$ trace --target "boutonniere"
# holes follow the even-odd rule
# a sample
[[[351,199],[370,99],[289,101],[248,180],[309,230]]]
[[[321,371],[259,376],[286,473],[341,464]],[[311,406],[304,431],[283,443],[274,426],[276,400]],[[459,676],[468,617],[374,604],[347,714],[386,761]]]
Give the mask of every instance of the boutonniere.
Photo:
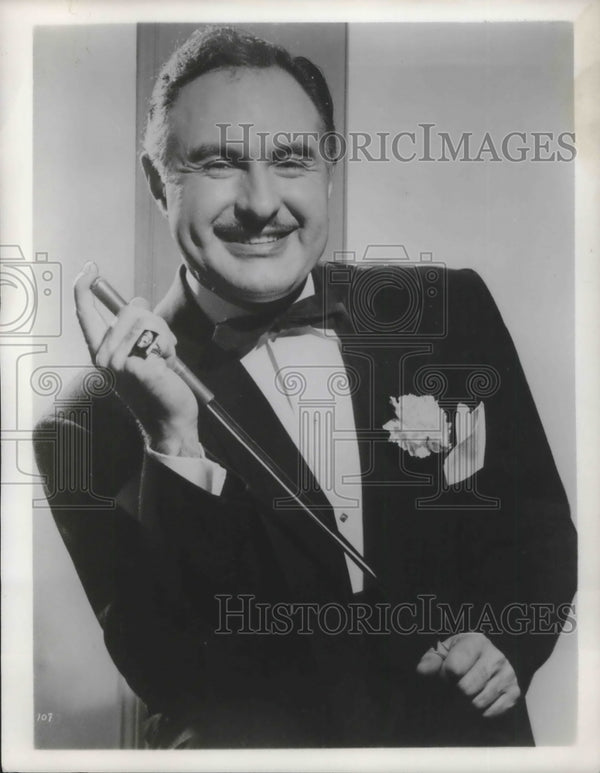
[[[390,402],[394,408],[396,417],[387,422],[382,427],[390,433],[389,441],[395,443],[412,457],[425,458],[433,454],[447,453],[443,465],[444,475],[448,485],[453,485],[469,478],[483,467],[486,439],[484,406],[482,402],[472,411],[463,403],[458,404],[453,428],[444,409],[439,404],[432,395],[417,396],[411,393],[397,398],[390,397]],[[450,440],[453,433],[454,443]]]

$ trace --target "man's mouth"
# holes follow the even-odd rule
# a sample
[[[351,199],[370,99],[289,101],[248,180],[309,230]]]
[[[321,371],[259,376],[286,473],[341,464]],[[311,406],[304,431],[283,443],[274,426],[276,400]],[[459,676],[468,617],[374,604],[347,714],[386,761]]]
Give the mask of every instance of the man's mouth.
[[[263,231],[259,234],[252,234],[239,230],[214,229],[217,237],[224,241],[233,243],[254,245],[269,244],[274,243],[286,237],[296,229],[294,228],[288,228],[284,229]]]
[[[274,256],[286,247],[287,239],[297,228],[275,229],[270,229],[257,234],[252,234],[239,230],[225,230],[215,229],[215,235],[228,245],[228,250],[239,257],[261,257]]]

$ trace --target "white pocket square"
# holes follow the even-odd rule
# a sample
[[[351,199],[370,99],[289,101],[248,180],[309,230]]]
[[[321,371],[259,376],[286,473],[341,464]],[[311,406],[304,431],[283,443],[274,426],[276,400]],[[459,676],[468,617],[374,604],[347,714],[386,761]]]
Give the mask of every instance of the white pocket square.
[[[454,485],[466,480],[483,468],[484,462],[486,439],[485,411],[483,401],[472,411],[463,403],[458,403],[455,420],[455,446],[445,459],[443,466],[445,480],[448,485]]]

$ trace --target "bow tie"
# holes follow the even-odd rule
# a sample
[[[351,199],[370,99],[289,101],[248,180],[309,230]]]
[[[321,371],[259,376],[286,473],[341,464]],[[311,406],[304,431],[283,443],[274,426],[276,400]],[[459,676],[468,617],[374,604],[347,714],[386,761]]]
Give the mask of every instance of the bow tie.
[[[331,328],[341,332],[348,327],[349,319],[344,304],[333,298],[327,298],[327,305],[321,295],[313,295],[291,305],[275,316],[260,314],[248,315],[232,318],[216,324],[211,340],[219,347],[226,352],[234,352],[241,358],[255,347],[265,335],[276,337],[289,331],[309,326],[322,329]]]

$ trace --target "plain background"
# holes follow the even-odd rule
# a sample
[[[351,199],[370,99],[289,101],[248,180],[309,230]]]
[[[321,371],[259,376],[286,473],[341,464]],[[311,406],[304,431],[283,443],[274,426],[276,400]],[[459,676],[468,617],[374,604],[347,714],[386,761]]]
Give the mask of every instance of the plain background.
[[[474,266],[487,282],[514,337],[572,505],[575,501],[573,346],[573,168],[571,164],[514,164],[420,163],[347,165],[346,225],[342,247],[361,255],[368,243],[403,244],[412,258],[424,250],[451,266]],[[38,29],[35,52],[34,247],[62,263],[64,288],[63,336],[49,351],[44,362],[79,365],[88,362],[68,302],[72,280],[84,261],[94,258],[126,296],[142,281],[135,276],[136,232],[144,218],[136,184],[136,133],[140,130],[136,106],[137,29],[133,26]],[[572,27],[566,24],[348,25],[346,129],[356,131],[415,130],[418,123],[434,122],[441,131],[503,134],[509,131],[572,131]],[[81,748],[114,747],[120,739],[123,687],[103,648],[100,630],[88,607],[60,538],[44,509],[35,512],[34,532],[36,676],[36,711],[54,711],[60,718],[54,728],[44,727],[38,737],[43,746]],[[528,698],[538,743],[567,743],[573,739],[575,695],[575,636],[563,637],[559,648],[537,676]],[[162,267],[171,259],[161,253],[153,257]]]

